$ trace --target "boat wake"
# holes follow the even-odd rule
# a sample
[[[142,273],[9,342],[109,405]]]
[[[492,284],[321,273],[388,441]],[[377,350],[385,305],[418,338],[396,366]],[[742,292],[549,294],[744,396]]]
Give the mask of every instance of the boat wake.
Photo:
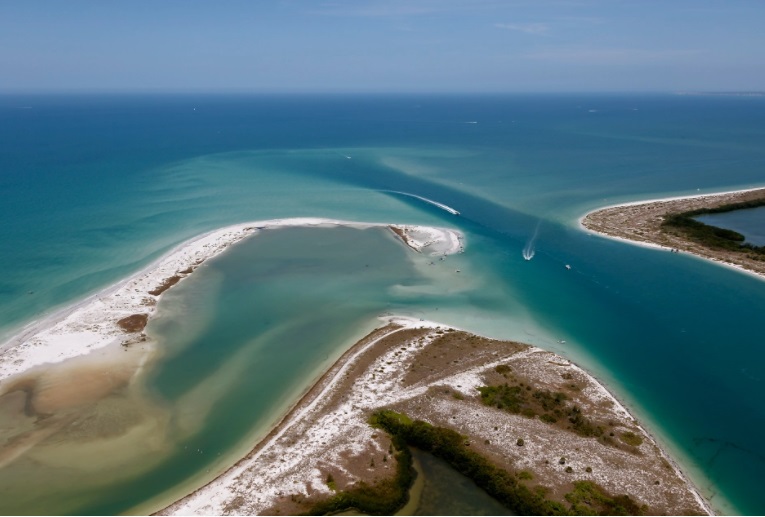
[[[387,192],[406,196],[415,198],[437,207],[450,213],[454,215],[460,215],[460,212],[453,208],[449,206],[427,198],[417,195],[409,193],[397,191],[388,190],[384,190],[381,192]]]
[[[528,261],[529,261],[534,257],[535,253],[535,241],[536,241],[541,223],[541,221],[539,221],[536,226],[533,234],[531,238],[527,242],[522,252],[523,258]]]

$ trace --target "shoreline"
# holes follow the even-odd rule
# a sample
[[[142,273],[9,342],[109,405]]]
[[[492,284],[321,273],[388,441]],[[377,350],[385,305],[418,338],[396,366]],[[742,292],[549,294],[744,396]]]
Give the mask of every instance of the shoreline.
[[[744,274],[765,282],[765,268],[752,269],[748,260],[736,262],[725,252],[710,249],[678,236],[668,234],[659,229],[663,215],[671,211],[687,211],[689,203],[702,204],[706,207],[733,202],[738,198],[753,192],[762,192],[765,196],[765,187],[752,188],[695,195],[677,196],[635,201],[605,206],[589,211],[577,219],[578,227],[586,233],[641,247],[671,252],[677,250],[694,257]]]
[[[635,424],[657,447],[662,457],[671,465],[673,470],[687,483],[699,504],[706,510],[709,515],[723,515],[724,513],[718,514],[713,507],[712,503],[704,497],[701,490],[693,481],[686,471],[691,471],[690,467],[683,470],[681,462],[667,451],[673,447],[658,438],[656,433],[652,432],[638,420],[633,417],[633,413],[629,411],[627,403],[614,392],[608,389],[607,385],[591,372],[574,362],[569,360],[572,366],[591,378],[604,395],[615,404],[615,406],[635,420]],[[681,451],[676,451],[679,455]]]
[[[246,468],[246,463],[258,459],[267,447],[280,438],[302,418],[322,401],[322,397],[338,382],[358,357],[380,341],[391,335],[411,327],[401,326],[396,328],[396,323],[410,318],[381,317],[377,320],[388,321],[382,326],[376,328],[351,346],[334,362],[287,408],[262,437],[251,446],[246,454],[213,479],[189,493],[156,511],[151,515],[173,515],[173,512],[183,507],[184,503],[215,488],[221,478],[239,476]]]
[[[464,237],[458,232],[451,229],[381,223],[370,223],[312,218],[292,218],[240,223],[208,232],[183,242],[138,272],[39,321],[27,324],[21,332],[0,346],[0,357],[4,358],[9,351],[24,345],[26,340],[49,331],[51,339],[47,344],[49,349],[62,334],[53,332],[59,325],[72,324],[69,317],[84,316],[90,305],[105,303],[103,299],[110,296],[115,304],[122,293],[129,295],[134,303],[112,305],[98,313],[103,318],[109,317],[114,321],[104,322],[100,330],[111,328],[116,332],[93,332],[103,339],[73,348],[65,338],[58,341],[70,346],[64,351],[73,355],[52,357],[57,350],[50,350],[48,355],[37,353],[47,343],[37,344],[38,348],[29,348],[31,365],[17,364],[20,369],[6,375],[5,362],[0,367],[0,384],[5,378],[41,365],[60,362],[118,342],[130,342],[132,334],[124,332],[117,325],[118,317],[130,316],[130,307],[148,312],[148,320],[156,313],[156,304],[149,306],[139,304],[144,293],[156,288],[183,270],[193,268],[184,278],[205,261],[222,253],[227,247],[266,230],[287,227],[321,227],[344,226],[358,228],[387,227],[406,245],[419,253],[440,241],[444,247],[429,249],[431,254],[461,253]],[[307,387],[265,433],[262,439],[231,467],[224,468],[223,474],[160,511],[166,511],[203,490],[244,462],[251,459],[279,438],[317,405],[353,360],[390,334],[384,334],[369,343],[365,341],[391,325],[401,325],[393,333],[411,328],[428,327],[455,328],[432,322],[416,321],[411,318],[387,317],[378,319],[389,322],[354,344],[334,362]],[[676,462],[650,433],[641,426],[641,430],[656,444],[662,455],[692,490],[698,501],[710,513],[714,512]],[[574,367],[593,379],[604,395],[626,414],[630,415],[623,404],[599,380],[572,362]],[[134,294],[140,287],[146,287],[142,293]],[[93,322],[79,321],[87,326]],[[161,297],[161,293],[155,297],[155,302]],[[337,370],[336,374],[329,378],[330,374]],[[325,387],[316,393],[320,386]]]
[[[343,403],[338,407],[332,407],[353,379],[352,372],[394,358],[393,370],[405,370],[406,353],[386,351],[382,342],[395,334],[426,329],[425,332],[460,331],[452,326],[406,317],[378,317],[383,324],[358,341],[339,357],[298,400],[287,409],[264,437],[256,442],[247,454],[215,478],[155,513],[159,515],[176,515],[238,513],[245,509],[248,514],[270,511],[284,504],[284,490],[297,490],[293,465],[300,465],[298,479],[305,480],[309,492],[328,492],[321,486],[322,478],[303,465],[313,462],[327,465],[325,446],[311,451],[311,443],[302,445],[297,452],[298,459],[284,442],[294,445],[295,436],[317,433],[330,443],[338,425],[326,426],[326,417],[333,409],[337,414],[350,407],[357,409],[358,401],[377,399],[374,393],[355,393],[342,397]],[[614,408],[614,412],[633,424],[647,438],[646,443],[654,448],[688,490],[698,506],[710,515],[715,514],[710,502],[706,500],[678,463],[645,427],[638,423],[623,403],[594,376],[572,361],[530,345],[522,345],[528,347],[516,357],[548,356],[566,362],[556,366],[565,366],[587,379],[593,392],[590,397]],[[504,363],[508,358],[494,355],[487,362],[450,375],[451,389],[468,397],[478,372]],[[375,400],[373,404],[401,406],[428,392],[431,386],[414,386],[407,392],[387,393],[383,401]],[[351,444],[358,441],[358,422],[353,422],[343,434],[352,435]],[[364,442],[374,442],[377,435],[370,427],[361,433]],[[241,484],[254,494],[247,502],[242,500]],[[284,457],[288,457],[288,465],[284,466]],[[399,349],[400,342],[391,349]]]
[[[144,314],[149,322],[156,312],[157,304],[166,289],[157,289],[174,276],[180,281],[191,275],[196,268],[235,244],[262,231],[287,227],[324,227],[343,226],[361,229],[380,227],[394,228],[407,237],[401,239],[405,245],[419,252],[426,250],[431,254],[452,254],[461,251],[465,237],[457,230],[404,224],[361,222],[319,218],[286,218],[239,223],[204,233],[181,243],[139,271],[99,291],[39,319],[28,323],[0,344],[0,386],[8,378],[37,367],[61,362],[113,344],[119,344],[126,347],[146,339],[142,331],[128,332],[117,324],[120,319]]]

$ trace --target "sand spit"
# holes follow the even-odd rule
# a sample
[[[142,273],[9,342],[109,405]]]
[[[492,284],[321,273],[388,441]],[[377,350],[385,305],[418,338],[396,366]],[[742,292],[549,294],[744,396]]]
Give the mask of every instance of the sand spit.
[[[581,226],[590,231],[606,237],[638,245],[667,250],[678,250],[757,277],[765,280],[765,262],[752,259],[740,253],[708,248],[688,240],[680,234],[662,229],[661,224],[667,214],[682,212],[703,208],[710,208],[732,203],[748,201],[765,197],[765,188],[743,190],[695,196],[676,197],[635,202],[607,207],[588,213],[579,220]]]
[[[621,405],[602,385],[571,362],[554,354],[519,343],[493,341],[433,323],[393,317],[346,352],[268,436],[244,458],[215,480],[160,512],[177,515],[200,514],[244,515],[261,514],[301,514],[313,503],[362,480],[369,483],[393,475],[395,467],[389,435],[368,425],[369,414],[384,407],[465,434],[474,448],[498,464],[532,473],[530,484],[550,487],[550,496],[560,498],[573,488],[573,480],[592,480],[614,494],[628,494],[649,508],[648,514],[711,514],[710,508],[678,469]],[[477,387],[519,381],[538,389],[561,391],[592,420],[605,427],[607,439],[581,436],[565,428],[565,424],[552,425],[535,418],[512,414],[482,404]]]
[[[112,344],[130,345],[147,339],[140,330],[156,311],[157,301],[165,291],[188,276],[205,261],[245,238],[261,231],[284,227],[320,227],[347,226],[361,229],[388,226],[412,237],[404,242],[416,251],[431,254],[451,254],[461,250],[462,235],[451,229],[377,223],[368,223],[316,218],[293,218],[249,222],[235,225],[210,232],[182,244],[143,270],[103,291],[40,321],[32,323],[0,347],[0,393],[3,380],[40,365],[60,362]]]

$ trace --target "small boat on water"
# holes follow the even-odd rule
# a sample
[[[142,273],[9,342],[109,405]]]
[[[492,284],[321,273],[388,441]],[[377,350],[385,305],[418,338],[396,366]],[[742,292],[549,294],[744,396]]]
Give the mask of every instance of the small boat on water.
[[[571,266],[568,264],[566,264],[565,267],[567,270],[571,270]]]

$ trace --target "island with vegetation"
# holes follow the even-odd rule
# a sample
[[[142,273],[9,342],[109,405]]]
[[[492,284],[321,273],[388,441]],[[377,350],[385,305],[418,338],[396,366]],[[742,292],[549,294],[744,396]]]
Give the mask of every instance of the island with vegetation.
[[[765,189],[755,189],[717,194],[656,200],[612,206],[588,213],[580,221],[585,228],[602,235],[644,245],[657,246],[671,251],[688,253],[752,273],[761,277],[765,277],[765,247],[745,243],[745,237],[738,232],[705,224],[695,218],[702,215],[722,213],[765,206]]]
[[[286,416],[245,458],[207,485],[160,512],[166,514],[334,514],[348,511],[382,515],[393,514],[407,504],[415,478],[411,447],[435,455],[466,476],[515,514],[626,514],[711,514],[710,508],[678,468],[653,439],[600,383],[566,358],[522,343],[489,339],[427,321],[390,317],[387,323],[350,348]]]

